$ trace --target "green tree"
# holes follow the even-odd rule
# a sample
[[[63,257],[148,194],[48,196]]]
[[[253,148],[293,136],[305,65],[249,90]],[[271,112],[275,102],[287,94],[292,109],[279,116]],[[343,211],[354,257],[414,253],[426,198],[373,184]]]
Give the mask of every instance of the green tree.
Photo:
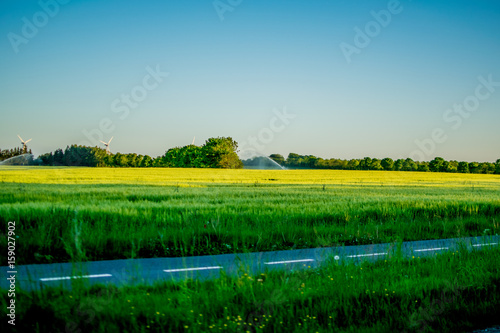
[[[469,163],[463,161],[458,163],[457,171],[460,173],[469,173]]]
[[[281,165],[284,165],[285,163],[285,158],[280,154],[272,154],[268,157],[273,160],[277,163]]]
[[[359,166],[360,162],[360,161],[356,159],[352,159],[348,161],[347,167],[351,170],[357,170]]]
[[[381,165],[384,170],[389,171],[390,171],[394,169],[394,161],[390,158],[385,158],[381,161]]]
[[[406,158],[408,159],[404,160],[403,166],[402,170],[407,171],[417,171],[418,169],[418,165],[410,158]]]
[[[237,154],[237,150],[238,146],[237,142],[230,137],[219,137],[217,138],[211,138],[207,140],[205,144],[202,148],[202,153],[204,156],[204,163],[207,167],[216,168],[242,168],[243,165]]]
[[[52,152],[50,153],[46,153],[39,156],[40,160],[42,161],[42,165],[51,166],[53,165],[53,156]]]
[[[394,166],[394,170],[397,171],[399,171],[403,169],[403,167],[405,160],[401,159],[397,159],[395,162]]]
[[[372,170],[383,170],[383,168],[381,164],[381,160],[375,158],[371,161],[370,168]]]
[[[424,162],[418,162],[417,172],[418,171],[424,172],[428,172],[430,171],[429,164],[430,163]]]
[[[477,162],[471,162],[470,161],[469,166],[470,173],[479,173],[479,163]]]
[[[371,168],[372,160],[370,157],[365,157],[362,161],[361,159],[359,166],[361,170],[369,170]]]
[[[140,166],[141,167],[148,167],[152,166],[153,162],[152,158],[148,155],[145,155],[141,161]]]
[[[434,172],[438,172],[442,171],[442,168],[443,164],[445,161],[444,159],[440,157],[436,157],[430,162],[429,163],[429,167],[430,171]]]

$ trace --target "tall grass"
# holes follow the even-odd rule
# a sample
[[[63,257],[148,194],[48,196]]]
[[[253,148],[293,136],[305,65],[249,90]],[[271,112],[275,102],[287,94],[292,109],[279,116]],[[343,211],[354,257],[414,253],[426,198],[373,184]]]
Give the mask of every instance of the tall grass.
[[[482,251],[459,251],[428,258],[406,259],[399,257],[373,263],[364,262],[360,265],[331,263],[321,268],[294,272],[270,271],[254,276],[249,275],[243,270],[236,276],[223,276],[210,281],[188,280],[180,282],[164,282],[149,286],[122,287],[88,286],[81,280],[74,280],[71,291],[56,287],[28,293],[18,291],[16,330],[21,332],[279,332],[459,332],[500,323],[500,248],[496,247]],[[7,293],[2,291],[2,312],[6,309]],[[6,326],[6,319],[0,325]]]
[[[0,178],[9,182],[0,183],[0,222],[17,221],[16,233],[23,238],[17,245],[18,264],[39,263],[78,260],[93,260],[164,256],[185,256],[328,246],[366,244],[407,240],[434,239],[498,233],[500,217],[500,177],[492,175],[456,175],[444,174],[440,179],[436,174],[384,172],[366,172],[380,179],[367,178],[360,184],[346,184],[355,182],[355,177],[366,177],[364,172],[324,171],[311,172],[303,170],[281,175],[281,171],[231,170],[227,174],[217,170],[192,170],[194,181],[185,184],[163,185],[140,185],[150,173],[170,179],[185,179],[189,174],[186,170],[156,169],[94,169],[94,176],[85,168],[35,169],[0,169]],[[260,177],[290,177],[297,183],[307,181],[312,184],[259,183]],[[112,182],[122,179],[116,184],[72,184],[92,178],[99,183],[102,179]],[[43,184],[43,174],[58,175],[59,184]],[[231,183],[240,178],[249,179],[247,183]],[[107,174],[110,178],[97,179],[100,173]],[[216,179],[222,183],[205,183],[211,179]],[[6,238],[1,238],[0,246],[6,246]],[[1,264],[5,265],[5,257],[1,257]],[[2,229],[6,229],[6,223],[1,223]],[[21,174],[25,178],[14,178]],[[406,178],[396,178],[398,174]]]

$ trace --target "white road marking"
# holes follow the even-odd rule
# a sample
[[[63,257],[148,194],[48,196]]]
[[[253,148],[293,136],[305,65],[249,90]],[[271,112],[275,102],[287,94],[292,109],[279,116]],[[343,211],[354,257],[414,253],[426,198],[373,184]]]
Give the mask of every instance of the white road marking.
[[[285,261],[267,262],[263,263],[269,265],[280,264],[292,263],[303,262],[310,262],[315,260],[313,259],[302,259],[300,260],[291,260]]]
[[[359,257],[372,256],[385,255],[388,253],[373,253],[369,254],[365,254],[355,255],[345,256],[350,258],[355,257]]]
[[[40,278],[40,281],[49,281],[66,280],[84,278],[95,278],[108,277],[112,277],[112,275],[110,274],[97,274],[93,275],[75,276],[73,276],[55,277],[47,278]]]
[[[212,266],[208,267],[200,267],[192,268],[174,269],[165,270],[163,271],[169,273],[174,272],[178,272],[191,271],[206,270],[219,269],[224,268],[221,266]]]
[[[499,243],[488,243],[486,244],[475,244],[473,245],[474,247],[483,246],[497,245]]]
[[[419,252],[434,251],[441,250],[450,249],[447,247],[444,247],[440,248],[434,248],[424,249],[414,250],[414,252]]]

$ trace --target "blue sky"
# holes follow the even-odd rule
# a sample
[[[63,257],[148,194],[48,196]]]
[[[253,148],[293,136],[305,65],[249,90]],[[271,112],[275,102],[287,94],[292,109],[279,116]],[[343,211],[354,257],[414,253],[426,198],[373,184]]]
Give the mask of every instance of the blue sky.
[[[243,152],[312,154],[326,158],[392,157],[430,160],[436,156],[460,160],[493,161],[500,157],[500,1],[494,1],[296,1],[233,0],[209,1],[43,1],[1,0],[0,5],[0,149],[19,146],[18,133],[25,139],[33,138],[29,145],[36,155],[75,143],[97,144],[100,138],[106,141],[112,136],[111,151],[134,152],[158,157],[171,147],[188,145],[196,135],[196,144],[202,144],[208,137],[231,136],[244,147]]]

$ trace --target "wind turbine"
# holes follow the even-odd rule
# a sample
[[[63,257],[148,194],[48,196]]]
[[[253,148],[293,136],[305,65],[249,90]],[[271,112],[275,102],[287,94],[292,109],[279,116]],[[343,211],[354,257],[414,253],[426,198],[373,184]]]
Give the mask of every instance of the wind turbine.
[[[195,141],[195,135],[193,138],[192,145],[194,145]]]
[[[112,142],[113,137],[111,137],[111,138],[107,143],[101,140],[99,141],[102,142],[106,147],[106,152],[109,156],[111,153],[109,147],[111,140]]]
[[[17,135],[18,137],[21,141],[23,145],[23,153],[27,153],[27,143],[31,141],[32,139],[30,138],[29,140],[25,141],[18,135]]]

